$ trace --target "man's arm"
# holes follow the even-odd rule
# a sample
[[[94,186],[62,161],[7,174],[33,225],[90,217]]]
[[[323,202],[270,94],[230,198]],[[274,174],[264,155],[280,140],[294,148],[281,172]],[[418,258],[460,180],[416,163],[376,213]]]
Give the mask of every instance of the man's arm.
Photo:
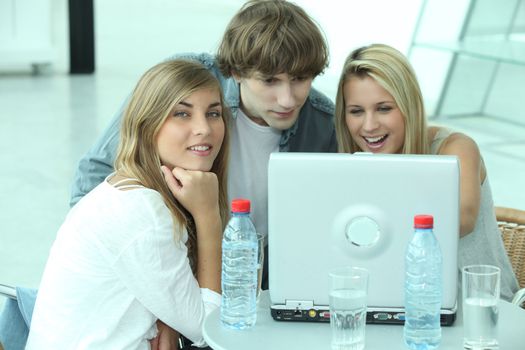
[[[113,171],[114,163],[119,142],[120,128],[120,124],[122,117],[123,111],[128,101],[126,100],[92,148],[81,158],[74,176],[71,192],[70,205],[72,207],[86,194],[99,184]]]

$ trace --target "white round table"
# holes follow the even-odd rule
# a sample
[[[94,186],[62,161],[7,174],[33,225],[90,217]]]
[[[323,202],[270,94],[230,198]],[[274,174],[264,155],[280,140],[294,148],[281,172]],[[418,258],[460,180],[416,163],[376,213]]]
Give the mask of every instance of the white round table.
[[[274,321],[270,314],[270,306],[269,295],[268,291],[263,291],[260,297],[257,314],[257,324],[249,330],[231,330],[222,326],[219,319],[220,313],[219,308],[210,313],[205,320],[203,327],[203,335],[209,346],[216,350],[243,350],[316,349],[330,349],[331,331],[329,323],[290,322]],[[525,310],[505,301],[500,301],[499,307],[498,338],[500,345],[500,350],[516,350],[525,349]],[[366,324],[365,350],[406,350],[403,340],[403,327],[399,325],[388,325]],[[442,340],[440,350],[454,350],[463,349],[463,332],[461,308],[459,308],[458,316],[453,326],[442,327]]]

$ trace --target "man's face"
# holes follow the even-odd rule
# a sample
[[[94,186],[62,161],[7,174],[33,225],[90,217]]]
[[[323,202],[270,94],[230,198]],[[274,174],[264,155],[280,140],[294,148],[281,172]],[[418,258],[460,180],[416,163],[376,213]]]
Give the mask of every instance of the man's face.
[[[291,76],[286,73],[277,74],[272,76],[268,76],[255,72],[249,77],[239,77],[235,75],[233,76],[240,85],[241,110],[252,120],[258,124],[272,127],[279,130],[284,130],[290,128],[298,118],[299,112],[306,100],[310,91],[313,77],[309,76]]]

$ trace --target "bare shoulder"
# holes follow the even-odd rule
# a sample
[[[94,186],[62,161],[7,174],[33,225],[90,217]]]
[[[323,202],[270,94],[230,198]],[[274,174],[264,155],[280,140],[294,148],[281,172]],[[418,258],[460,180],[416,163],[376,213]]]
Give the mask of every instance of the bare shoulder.
[[[486,174],[486,168],[481,153],[477,144],[472,138],[465,134],[461,133],[452,133],[445,141],[443,146],[440,151],[440,154],[457,155],[463,165],[472,164],[479,172],[479,176],[482,183],[485,180]]]
[[[455,132],[450,135],[444,140],[439,152],[441,154],[458,155],[475,156],[479,157],[480,155],[479,148],[476,142],[472,138],[467,135],[459,132]]]

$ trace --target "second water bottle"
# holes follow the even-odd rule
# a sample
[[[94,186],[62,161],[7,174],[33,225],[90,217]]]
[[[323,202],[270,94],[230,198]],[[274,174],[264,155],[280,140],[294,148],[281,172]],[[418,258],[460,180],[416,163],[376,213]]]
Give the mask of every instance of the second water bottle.
[[[438,242],[433,232],[433,215],[417,215],[414,219],[414,234],[407,248],[405,260],[405,314],[404,339],[407,346],[414,350],[428,350],[435,349],[439,346],[441,339],[440,313],[442,294],[442,256]]]

